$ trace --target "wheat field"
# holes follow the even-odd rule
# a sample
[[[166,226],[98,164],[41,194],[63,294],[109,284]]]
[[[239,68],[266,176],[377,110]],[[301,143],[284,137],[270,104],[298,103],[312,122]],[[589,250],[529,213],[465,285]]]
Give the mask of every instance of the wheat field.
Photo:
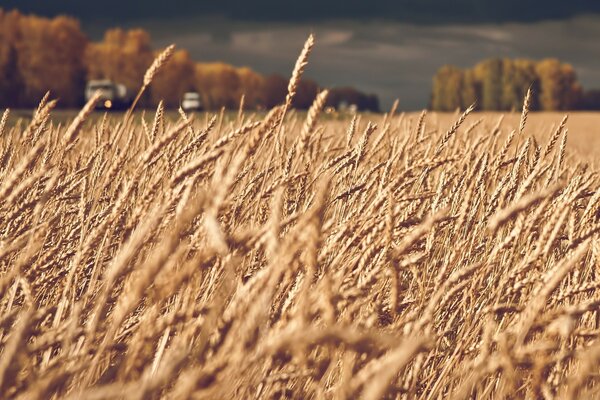
[[[90,121],[96,96],[66,125],[51,120],[55,101],[44,97],[30,122],[7,126],[8,110],[0,123],[0,350],[0,398],[23,399],[331,399],[600,398],[597,369],[600,364],[600,277],[596,275],[600,260],[600,199],[597,171],[567,148],[568,120],[559,118],[548,135],[528,127],[528,98],[514,130],[501,118],[473,118],[467,110],[445,126],[426,113],[407,115],[391,111],[382,116],[358,115],[338,122],[319,118],[328,92],[323,91],[305,116],[289,108],[313,45],[312,36],[302,51],[291,78],[286,103],[264,115],[241,110],[236,114],[181,115],[177,121],[168,121],[161,106],[151,118],[133,114]],[[159,57],[146,76],[140,95],[169,56],[170,47]]]

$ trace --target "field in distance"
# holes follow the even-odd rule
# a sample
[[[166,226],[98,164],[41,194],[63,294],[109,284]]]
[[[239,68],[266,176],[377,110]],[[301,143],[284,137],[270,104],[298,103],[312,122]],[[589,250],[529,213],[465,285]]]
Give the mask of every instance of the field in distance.
[[[525,135],[534,137],[541,143],[546,143],[548,138],[560,123],[566,114],[568,116],[568,136],[567,149],[577,152],[584,161],[589,161],[596,165],[600,156],[600,112],[558,112],[533,112],[529,114],[525,131]],[[497,122],[500,117],[504,116],[503,126],[505,130],[518,129],[520,117],[520,112],[478,112],[470,115],[467,125],[481,119],[483,124],[491,129]],[[430,124],[441,129],[448,128],[459,116],[455,113],[443,113],[431,112],[430,117]]]
[[[568,116],[568,138],[567,149],[574,151],[585,161],[597,166],[597,161],[600,157],[600,112],[530,112],[525,133],[536,138],[540,143],[544,144],[566,114]],[[475,112],[470,115],[466,125],[480,120],[483,125],[491,129],[495,126],[499,118],[503,117],[502,127],[505,134],[512,129],[518,129],[520,117],[520,112]],[[446,129],[458,118],[458,114],[454,112],[428,112],[429,129]],[[78,110],[55,110],[53,114],[53,121],[65,123],[76,116]],[[32,110],[16,110],[11,113],[7,126],[13,126],[20,117],[26,120],[31,119]],[[323,121],[340,121],[346,124],[351,118],[351,114],[322,114]],[[409,125],[418,119],[420,112],[408,112],[398,122]],[[153,113],[151,109],[144,112],[138,110],[135,116],[139,120],[144,113],[148,122],[152,123]],[[217,111],[197,113],[196,118],[201,121],[219,113]],[[175,120],[179,118],[179,114],[174,110],[166,112],[165,116],[167,120]],[[367,113],[368,119],[375,122],[381,122],[383,115]],[[94,121],[102,119],[104,112],[98,111],[91,115],[90,120]],[[122,118],[123,112],[111,112],[107,115],[112,119]],[[224,119],[230,119],[237,115],[237,111],[227,111]],[[296,111],[300,114],[305,114],[305,111]]]

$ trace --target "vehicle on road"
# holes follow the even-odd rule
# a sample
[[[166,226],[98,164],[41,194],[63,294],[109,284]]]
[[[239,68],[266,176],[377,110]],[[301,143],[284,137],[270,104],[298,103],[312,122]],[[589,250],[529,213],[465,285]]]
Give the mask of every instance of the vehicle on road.
[[[199,93],[195,92],[186,92],[183,96],[182,103],[181,101],[181,106],[184,111],[198,111],[202,110],[203,106],[201,97]]]
[[[99,91],[101,95],[100,99],[96,105],[96,109],[115,110],[123,110],[130,106],[132,102],[132,97],[125,86],[107,79],[101,80],[91,80],[87,82],[85,93],[86,102],[90,99],[96,91]]]

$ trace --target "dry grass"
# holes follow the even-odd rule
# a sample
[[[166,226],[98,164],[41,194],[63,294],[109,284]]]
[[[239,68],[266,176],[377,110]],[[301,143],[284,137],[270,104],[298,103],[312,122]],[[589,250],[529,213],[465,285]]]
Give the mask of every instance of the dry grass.
[[[89,106],[67,126],[52,124],[49,114],[54,104],[46,98],[30,123],[6,127],[0,134],[0,299],[0,397],[24,399],[61,398],[79,399],[380,398],[588,398],[600,396],[597,369],[600,363],[599,320],[600,195],[596,171],[566,150],[567,124],[547,134],[530,129],[535,114],[512,123],[458,114],[443,127],[437,116],[388,114],[371,121],[360,115],[350,121],[318,122],[324,93],[305,119],[284,105],[263,116],[245,114],[199,118],[182,113],[178,122],[165,121],[162,109],[142,124],[135,114],[85,124]],[[547,145],[532,138],[532,134],[552,138]]]

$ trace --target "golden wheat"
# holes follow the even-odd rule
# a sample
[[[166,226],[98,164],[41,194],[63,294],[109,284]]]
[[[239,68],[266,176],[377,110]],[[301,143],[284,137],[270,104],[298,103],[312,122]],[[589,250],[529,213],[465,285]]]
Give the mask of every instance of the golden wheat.
[[[467,110],[447,129],[437,129],[427,113],[395,115],[396,107],[384,116],[359,115],[335,120],[318,120],[328,92],[322,91],[306,116],[295,112],[284,118],[314,42],[310,37],[296,65],[286,103],[264,115],[246,116],[241,99],[239,111],[194,119],[181,110],[177,122],[166,117],[161,104],[150,127],[134,112],[90,122],[92,100],[66,128],[51,123],[50,114],[56,102],[46,95],[26,128],[10,124],[7,110],[0,121],[0,382],[0,398],[32,399],[345,398],[381,399],[484,398],[599,398],[600,276],[600,195],[597,172],[568,149],[566,117],[549,136],[544,149],[527,132],[528,99],[517,128],[483,118],[463,125],[472,109]],[[169,47],[146,75],[145,87],[173,50]]]

